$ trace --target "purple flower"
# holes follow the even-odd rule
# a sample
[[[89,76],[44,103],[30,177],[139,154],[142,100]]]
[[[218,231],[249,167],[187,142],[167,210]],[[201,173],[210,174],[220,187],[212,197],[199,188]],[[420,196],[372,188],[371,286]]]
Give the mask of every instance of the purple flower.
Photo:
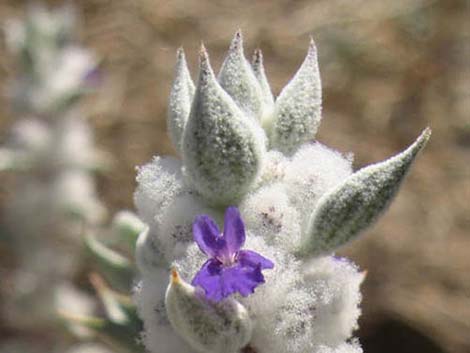
[[[240,249],[245,243],[245,228],[237,207],[230,207],[226,210],[224,222],[224,230],[223,235],[213,219],[206,215],[201,215],[196,218],[193,224],[193,231],[194,239],[200,248],[210,259],[206,261],[194,278],[192,284],[203,288],[207,298],[217,302],[236,292],[245,297],[252,293],[258,285],[265,282],[264,277],[261,270],[274,268],[274,263],[254,251]]]

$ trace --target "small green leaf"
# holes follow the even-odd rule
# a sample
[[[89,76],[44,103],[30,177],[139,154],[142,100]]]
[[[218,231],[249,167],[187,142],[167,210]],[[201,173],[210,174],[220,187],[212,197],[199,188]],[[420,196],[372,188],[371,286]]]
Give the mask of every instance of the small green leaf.
[[[145,225],[133,212],[127,211],[119,211],[114,217],[112,221],[112,229],[115,235],[118,237],[119,243],[124,244],[127,249],[131,251],[131,254],[135,252],[136,245],[139,234],[145,229]]]
[[[135,267],[131,263],[128,259],[108,247],[96,239],[94,235],[90,233],[85,235],[85,242],[86,248],[91,254],[97,265],[99,270],[111,284],[116,289],[127,293],[132,286],[136,271]]]
[[[90,276],[90,280],[102,303],[106,313],[107,318],[111,321],[117,324],[126,324],[128,320],[126,313],[124,312],[118,299],[118,294],[110,289],[102,278],[97,273],[91,273]]]
[[[145,351],[144,347],[139,343],[139,339],[143,326],[135,326],[128,323],[123,325],[114,322],[110,320],[97,317],[78,316],[70,315],[66,313],[61,313],[62,318],[67,322],[76,325],[81,326],[88,329],[96,335],[99,339],[115,348],[118,353],[144,353]]]
[[[127,353],[135,353],[144,352],[144,348],[138,343],[140,335],[143,329],[143,324],[137,313],[137,310],[130,297],[118,293],[110,289],[103,279],[97,274],[90,274],[90,280],[97,293],[106,314],[106,318],[87,316],[74,315],[67,312],[59,312],[60,317],[71,327],[82,327],[88,329],[104,342],[114,347],[118,352]]]

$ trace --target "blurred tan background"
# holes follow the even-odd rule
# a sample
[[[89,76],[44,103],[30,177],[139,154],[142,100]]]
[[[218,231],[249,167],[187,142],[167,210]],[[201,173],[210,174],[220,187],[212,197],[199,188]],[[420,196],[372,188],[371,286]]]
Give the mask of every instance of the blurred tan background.
[[[360,239],[341,251],[369,272],[363,288],[364,295],[362,325],[359,334],[366,353],[440,353],[470,353],[470,2],[463,0],[436,1],[428,0],[305,0],[237,1],[81,0],[75,2],[82,15],[82,39],[84,44],[96,52],[102,60],[103,82],[101,90],[85,103],[90,121],[96,129],[96,143],[100,148],[113,154],[115,162],[112,172],[99,176],[99,195],[112,210],[132,207],[135,169],[156,154],[174,154],[165,131],[166,103],[171,83],[176,48],[183,45],[195,79],[197,70],[197,51],[202,40],[208,48],[214,65],[217,70],[234,33],[239,27],[243,30],[247,57],[257,46],[264,51],[266,70],[276,95],[303,61],[311,34],[317,43],[324,90],[324,118],[318,137],[320,141],[343,152],[354,152],[356,168],[385,158],[401,150],[414,139],[426,125],[434,129],[431,142],[419,159],[388,213]],[[0,0],[0,21],[22,14],[26,0]],[[13,66],[2,43],[0,51],[0,85],[3,92]],[[5,98],[0,98],[0,139],[4,138],[13,118]],[[3,328],[0,323],[0,340],[15,333]],[[7,183],[0,183],[0,200],[7,192]],[[14,261],[5,254],[2,262]]]

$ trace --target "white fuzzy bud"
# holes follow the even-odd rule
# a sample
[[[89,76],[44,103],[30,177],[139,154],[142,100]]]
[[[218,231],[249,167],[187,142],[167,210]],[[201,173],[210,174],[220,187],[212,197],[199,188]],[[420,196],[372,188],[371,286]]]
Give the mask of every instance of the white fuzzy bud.
[[[308,228],[311,214],[321,196],[336,186],[347,178],[352,173],[351,158],[347,158],[341,154],[317,142],[303,145],[289,161],[285,168],[285,175],[284,180],[289,197],[292,204],[299,212],[301,217],[303,231]]]
[[[176,197],[161,211],[161,215],[157,219],[157,226],[155,227],[161,246],[166,258],[169,262],[184,255],[187,247],[194,242],[193,238],[192,225],[197,215],[201,214],[205,214],[217,216],[217,212],[206,206],[201,198],[193,193],[184,193]]]
[[[165,304],[169,321],[173,327],[190,346],[202,353],[236,353],[249,343],[252,333],[252,324],[247,310],[235,300],[230,298],[218,303],[208,302],[196,288],[185,282],[180,278],[176,270],[172,270],[171,281],[166,293]]]
[[[185,130],[183,152],[183,158],[186,172],[193,187],[207,200],[216,204],[232,204],[246,193],[258,174],[264,153],[264,135],[260,128],[255,126],[255,122],[251,119],[247,119],[231,98],[219,85],[210,66],[207,54],[204,47],[201,52],[199,80],[190,116]]]
[[[306,58],[300,68],[290,82],[284,87],[276,101],[274,112],[272,129],[270,139],[272,147],[281,151],[287,154],[292,154],[302,144],[308,141],[313,140],[320,124],[321,116],[321,104],[322,100],[320,75],[318,66],[317,49],[312,39],[310,45]]]
[[[361,299],[360,286],[366,276],[365,272],[359,272],[357,267],[346,259],[329,256],[326,257],[316,258],[304,264],[302,269],[304,278],[304,282],[307,288],[307,293],[316,299],[313,323],[313,331],[316,340],[330,346],[334,346],[348,339],[352,334],[354,330],[358,328],[358,319],[361,312],[359,306]]]
[[[300,253],[307,255],[330,252],[352,239],[361,231],[373,223],[387,207],[393,198],[418,153],[426,145],[432,131],[427,127],[413,144],[401,153],[382,162],[363,168],[349,177],[335,189],[325,195],[320,199],[312,216],[310,226],[306,234]]]
[[[260,85],[250,65],[244,56],[242,35],[239,30],[235,35],[230,46],[229,51],[225,60],[222,65],[218,78],[219,82],[222,87],[233,99],[244,113],[248,116],[259,119],[263,108],[263,96]]]
[[[240,211],[243,217],[246,227],[255,234],[264,238],[267,243],[290,251],[298,247],[300,241],[301,231],[301,226],[300,215],[290,202],[286,190],[285,185],[281,183],[272,183],[261,188],[247,196],[240,205]]]
[[[182,164],[179,160],[169,157],[155,157],[151,162],[137,169],[137,188],[134,194],[134,200],[139,217],[152,228],[155,224],[157,218],[174,197],[186,190],[183,180],[182,170]]]
[[[170,94],[167,119],[167,123],[169,135],[174,146],[181,153],[182,140],[185,126],[190,113],[192,100],[194,96],[195,88],[188,69],[183,49],[179,48],[177,52],[177,58],[175,70],[175,78],[173,82]]]

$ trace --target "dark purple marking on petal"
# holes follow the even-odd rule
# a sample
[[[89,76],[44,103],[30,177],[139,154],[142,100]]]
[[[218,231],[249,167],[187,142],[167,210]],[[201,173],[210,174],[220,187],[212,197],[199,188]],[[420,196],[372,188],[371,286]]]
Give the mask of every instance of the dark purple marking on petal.
[[[217,301],[221,300],[223,298],[217,296],[220,291],[220,277],[222,270],[222,264],[218,260],[214,259],[208,259],[204,264],[198,272],[192,281],[192,286],[198,286],[204,289],[204,291],[207,297]]]
[[[245,297],[253,293],[255,289],[259,284],[264,283],[264,278],[259,267],[255,268],[250,268],[244,267],[240,264],[238,264],[229,268],[224,268],[221,275],[222,289],[222,295],[224,298],[228,296],[233,293],[237,292]]]
[[[274,267],[274,263],[270,260],[266,258],[254,251],[248,250],[240,250],[238,253],[237,260],[242,266],[255,268],[259,265],[261,269],[271,269]]]
[[[227,245],[227,249],[230,255],[234,254],[241,249],[245,242],[245,229],[244,224],[238,209],[232,206],[227,208],[224,218],[224,237],[226,241]]]
[[[245,297],[253,293],[258,285],[265,282],[260,265],[253,267],[245,267],[238,263],[232,267],[224,268],[220,262],[211,258],[205,263],[192,281],[192,285],[201,287],[204,291],[207,298],[217,302],[237,292]]]
[[[226,248],[226,243],[225,239],[221,236],[220,231],[217,225],[212,218],[206,215],[201,215],[195,218],[193,225],[193,237],[195,241],[203,253],[210,257],[215,257],[223,253]]]

